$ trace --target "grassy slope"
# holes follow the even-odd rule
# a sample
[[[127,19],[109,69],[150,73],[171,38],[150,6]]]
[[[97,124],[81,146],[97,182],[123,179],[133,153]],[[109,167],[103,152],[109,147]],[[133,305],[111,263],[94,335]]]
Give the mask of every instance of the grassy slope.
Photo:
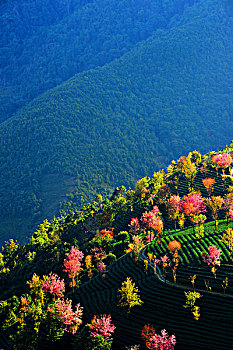
[[[81,191],[88,200],[94,193],[103,192],[103,188],[123,183],[130,186],[138,177],[150,174],[155,170],[167,164],[170,159],[197,147],[201,151],[208,150],[221,141],[221,146],[231,137],[230,132],[232,128],[230,117],[232,102],[232,68],[231,63],[233,59],[232,40],[232,24],[217,0],[203,5],[199,8],[188,8],[180,25],[157,33],[120,59],[106,66],[77,75],[60,86],[37,98],[13,118],[2,124],[0,144],[1,150],[0,164],[1,170],[1,198],[0,207],[3,216],[16,216],[36,214],[37,221],[41,221],[41,179],[44,174],[64,174],[74,176]]]

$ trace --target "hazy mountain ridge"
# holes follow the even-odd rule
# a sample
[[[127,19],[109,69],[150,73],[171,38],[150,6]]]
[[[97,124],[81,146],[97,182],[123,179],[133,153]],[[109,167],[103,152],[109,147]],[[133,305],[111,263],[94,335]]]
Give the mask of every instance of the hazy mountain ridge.
[[[167,165],[170,160],[195,148],[203,152],[210,150],[218,143],[220,148],[231,138],[232,122],[230,115],[233,106],[232,95],[232,64],[233,58],[232,27],[232,18],[227,17],[221,2],[211,1],[188,9],[184,13],[181,21],[168,30],[160,30],[119,59],[103,67],[78,74],[71,79],[35,99],[12,118],[1,124],[1,190],[2,196],[0,204],[2,215],[9,216],[33,215],[40,222],[46,213],[41,214],[41,186],[42,176],[48,174],[64,174],[76,178],[73,185],[78,207],[81,202],[81,195],[86,200],[90,200],[96,194],[123,183],[129,186],[137,179]]]
[[[127,52],[138,42],[148,37],[158,28],[166,27],[173,16],[182,13],[184,7],[194,3],[194,0],[175,0],[163,3],[159,0],[148,1],[138,0],[125,1],[107,0],[80,1],[46,0],[36,2],[29,0],[21,1],[5,1],[0,6],[0,27],[2,34],[0,47],[2,68],[0,72],[1,82],[0,96],[1,100],[0,121],[5,120],[21,107],[28,103],[31,99],[71,77],[75,74],[98,66],[102,66]]]

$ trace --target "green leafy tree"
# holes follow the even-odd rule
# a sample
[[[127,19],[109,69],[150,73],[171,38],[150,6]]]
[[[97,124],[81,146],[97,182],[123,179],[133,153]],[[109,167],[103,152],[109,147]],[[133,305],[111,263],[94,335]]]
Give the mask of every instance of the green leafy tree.
[[[196,306],[195,304],[197,299],[201,298],[202,296],[199,292],[193,291],[187,291],[189,292],[184,292],[186,297],[186,302],[184,306],[184,308],[189,308],[191,311],[195,320],[198,320],[200,317],[200,307]]]
[[[136,286],[135,288],[135,284],[130,277],[127,277],[126,281],[123,282],[121,287],[118,291],[119,296],[119,300],[118,305],[121,307],[126,307],[128,311],[128,314],[131,310],[131,308],[138,305],[138,306],[142,305],[143,301],[140,298],[139,290]]]
[[[215,222],[215,229],[217,229],[217,224],[218,214],[220,210],[223,206],[224,202],[224,199],[220,196],[212,196],[208,198],[207,197],[205,201],[208,208],[210,209],[211,213],[212,216]]]
[[[51,224],[46,218],[43,223],[39,225],[39,227],[35,233],[33,235],[31,241],[31,243],[36,245],[37,244],[42,247],[43,247],[51,243],[50,237],[49,235]]]

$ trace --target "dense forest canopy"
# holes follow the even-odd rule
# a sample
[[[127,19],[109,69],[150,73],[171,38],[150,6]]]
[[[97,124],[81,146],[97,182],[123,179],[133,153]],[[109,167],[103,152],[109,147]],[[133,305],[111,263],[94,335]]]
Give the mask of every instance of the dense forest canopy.
[[[124,1],[108,0],[83,1],[69,0],[60,0],[54,1],[50,0],[38,1],[26,0],[22,1],[3,1],[0,5],[0,30],[2,34],[0,46],[2,68],[0,72],[1,85],[0,94],[0,121],[4,120],[11,116],[16,110],[24,105],[37,95],[57,85],[79,72],[104,65],[127,52],[138,42],[148,38],[157,28],[166,28],[174,16],[182,13],[185,7],[194,3],[194,0],[175,0],[164,3],[160,0],[147,1],[139,0]]]
[[[24,233],[31,232],[31,228],[47,216],[52,217],[57,213],[60,201],[68,200],[62,207],[66,210],[90,200],[100,193],[110,193],[114,187],[123,183],[129,187],[139,178],[167,165],[169,161],[195,148],[204,153],[217,146],[222,147],[231,139],[232,122],[231,113],[233,105],[232,93],[233,29],[231,3],[227,1],[178,1],[156,1],[131,1],[55,2],[46,1],[47,6],[40,6],[41,2],[24,1],[20,3],[15,1],[6,1],[1,4],[3,33],[2,43],[2,94],[7,103],[0,128],[0,168],[0,189],[1,229],[3,239],[18,233],[21,224]],[[44,90],[48,90],[27,104],[29,100]],[[10,117],[20,106],[24,107]]]

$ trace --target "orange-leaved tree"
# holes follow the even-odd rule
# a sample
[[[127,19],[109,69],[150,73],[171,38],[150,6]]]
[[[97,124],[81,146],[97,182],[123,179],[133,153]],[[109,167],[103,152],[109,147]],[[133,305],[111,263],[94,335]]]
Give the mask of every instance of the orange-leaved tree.
[[[210,196],[214,189],[215,179],[211,178],[206,178],[202,180],[204,186],[208,194],[208,196]]]
[[[173,253],[173,264],[172,269],[173,273],[174,283],[176,283],[176,273],[179,261],[179,256],[178,251],[181,247],[181,243],[175,240],[171,241],[170,241],[168,245],[169,250]]]

